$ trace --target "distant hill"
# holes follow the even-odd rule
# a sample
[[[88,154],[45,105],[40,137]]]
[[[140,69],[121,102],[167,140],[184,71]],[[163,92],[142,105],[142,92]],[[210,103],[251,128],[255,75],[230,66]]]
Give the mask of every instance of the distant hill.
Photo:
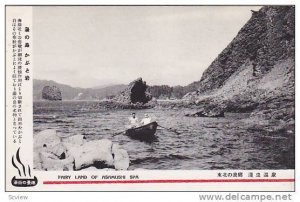
[[[91,88],[86,88],[74,87],[56,82],[52,80],[43,80],[33,79],[33,100],[42,100],[42,91],[45,86],[56,86],[61,90],[62,94],[62,100],[99,100],[117,95],[118,94],[126,89],[127,85],[119,84],[112,85],[108,86],[98,86]],[[149,86],[147,91],[151,93],[155,98],[177,98],[179,99],[189,92],[197,90],[197,87],[193,83],[187,86],[177,86],[171,87],[167,85],[163,85],[159,86],[160,85]]]
[[[127,85],[121,84],[116,84],[114,85],[102,87],[99,87],[93,88],[93,91],[97,91],[95,92],[99,93],[99,97],[101,95],[102,98],[105,98],[106,97],[115,95],[126,89]]]
[[[62,94],[62,100],[99,100],[107,97],[112,96],[117,94],[126,88],[128,86],[122,84],[118,85],[107,86],[102,88],[101,87],[93,88],[84,88],[74,87],[56,82],[51,80],[42,80],[34,79],[33,82],[33,100],[42,100],[42,91],[45,86],[55,86],[59,88],[61,90]]]

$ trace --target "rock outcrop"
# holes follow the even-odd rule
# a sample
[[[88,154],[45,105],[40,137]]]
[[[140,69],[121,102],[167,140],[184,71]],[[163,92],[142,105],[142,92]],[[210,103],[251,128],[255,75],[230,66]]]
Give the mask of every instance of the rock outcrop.
[[[233,40],[218,56],[207,69],[204,73],[200,81],[198,90],[202,93],[210,91],[219,88],[224,85],[228,78],[232,75],[245,64],[248,63],[258,70],[258,68],[262,75],[271,70],[277,61],[284,60],[294,56],[295,46],[295,8],[292,6],[265,6],[257,12],[253,12],[251,18],[239,32]]]
[[[54,86],[45,86],[42,91],[42,98],[48,100],[57,101],[62,100],[62,95],[61,91],[58,87]]]
[[[264,6],[258,11],[253,13],[251,18],[239,32],[233,40],[212,63],[203,74],[202,78],[198,83],[198,90],[185,95],[184,99],[208,111],[218,108],[222,108],[226,112],[252,112],[251,117],[259,117],[264,119],[282,121],[289,125],[293,126],[295,113],[295,18],[295,10],[294,6]]]
[[[127,170],[129,166],[129,157],[127,151],[121,148],[108,139],[104,139],[92,141],[86,141],[83,135],[76,135],[67,137],[57,134],[55,130],[50,129],[42,131],[34,136],[34,168],[40,170],[79,170],[94,167],[98,169],[108,168],[116,170]]]
[[[118,95],[113,98],[114,101],[126,104],[136,104],[140,103],[141,104],[145,104],[149,102],[152,98],[152,95],[148,92],[147,91],[148,86],[147,86],[146,82],[141,79],[143,78],[138,78],[130,83],[127,88]]]
[[[191,113],[185,114],[185,116],[190,117],[211,117],[215,118],[220,117],[224,117],[224,110],[222,108],[215,106],[210,109],[212,110],[205,108],[203,108],[194,113]]]

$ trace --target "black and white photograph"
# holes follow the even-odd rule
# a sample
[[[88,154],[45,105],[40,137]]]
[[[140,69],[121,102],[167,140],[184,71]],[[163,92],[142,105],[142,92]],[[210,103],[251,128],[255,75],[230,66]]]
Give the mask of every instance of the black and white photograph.
[[[5,132],[5,191],[52,192],[125,192],[140,191],[162,192],[177,191],[183,192],[256,191],[295,191],[295,5],[125,5],[6,5],[5,10],[5,85]]]
[[[294,6],[96,6],[62,7],[58,6],[44,7],[33,7],[33,58],[34,62],[33,75],[33,107],[34,169],[47,171],[58,170],[172,170],[289,169],[294,169],[295,161],[295,12]]]

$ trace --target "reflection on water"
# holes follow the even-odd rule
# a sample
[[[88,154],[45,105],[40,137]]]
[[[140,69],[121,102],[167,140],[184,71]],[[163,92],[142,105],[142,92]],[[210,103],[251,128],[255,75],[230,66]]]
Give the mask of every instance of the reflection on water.
[[[123,135],[113,136],[113,134],[125,130],[132,110],[100,110],[94,108],[96,102],[88,101],[64,101],[62,102],[34,102],[34,132],[36,133],[45,129],[54,129],[62,133],[81,134],[86,136],[88,140],[107,138],[119,144],[128,151],[131,162],[130,168],[159,169],[193,169],[197,170],[212,169],[281,169],[294,168],[294,142],[293,138],[287,138],[282,134],[276,134],[276,138],[273,138],[261,131],[250,129],[247,123],[247,118],[244,119],[239,116],[231,116],[223,118],[193,118],[184,116],[184,111],[180,109],[174,110],[149,109],[145,110],[135,110],[138,117],[142,118],[145,112],[147,113],[162,126],[175,129],[181,134],[179,134],[159,128],[156,133],[158,139],[154,142],[148,143],[135,140]]]

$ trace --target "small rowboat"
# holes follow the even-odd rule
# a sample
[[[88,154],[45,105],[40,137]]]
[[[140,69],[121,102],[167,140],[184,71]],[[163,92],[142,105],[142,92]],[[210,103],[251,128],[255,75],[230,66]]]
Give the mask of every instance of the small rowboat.
[[[158,126],[157,122],[150,122],[152,123],[135,128],[128,129],[125,134],[133,139],[135,139],[143,141],[150,141],[156,139],[155,133],[156,133],[157,126]]]

